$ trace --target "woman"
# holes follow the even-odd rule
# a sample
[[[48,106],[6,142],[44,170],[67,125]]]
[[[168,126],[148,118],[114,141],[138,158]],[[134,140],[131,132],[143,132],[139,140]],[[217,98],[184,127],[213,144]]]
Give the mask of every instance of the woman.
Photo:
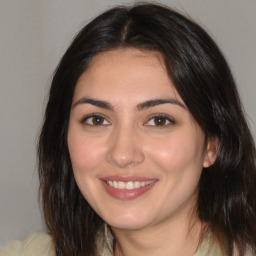
[[[141,4],[130,7],[118,7],[103,13],[82,29],[61,60],[53,79],[38,148],[40,185],[44,215],[50,235],[36,234],[16,246],[16,250],[37,255],[181,255],[229,255],[255,255],[256,251],[256,179],[254,143],[245,119],[232,75],[226,62],[217,46],[205,31],[192,21],[165,7],[151,4]],[[2,253],[13,251],[10,245]]]

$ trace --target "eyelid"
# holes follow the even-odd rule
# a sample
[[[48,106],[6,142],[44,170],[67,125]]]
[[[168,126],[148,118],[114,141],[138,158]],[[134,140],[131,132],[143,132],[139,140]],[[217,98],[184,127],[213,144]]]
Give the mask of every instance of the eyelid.
[[[80,122],[81,123],[91,127],[98,127],[107,126],[111,125],[111,123],[103,114],[95,113],[91,113],[93,114],[89,114],[83,117]],[[86,121],[91,118],[93,118],[94,117],[98,117],[104,119],[104,123],[105,121],[109,123],[107,124],[95,125],[87,123]]]
[[[143,123],[143,125],[148,126],[156,127],[159,128],[163,128],[170,125],[175,124],[175,121],[169,115],[163,114],[155,114],[148,117],[147,116],[147,121]],[[107,126],[111,125],[111,122],[109,120],[109,118],[105,117],[105,115],[97,113],[93,113],[85,116],[80,120],[80,123],[92,127],[98,127]],[[85,122],[89,119],[94,117],[98,117],[104,119],[103,124],[94,125],[87,122]],[[167,122],[169,123],[161,125],[151,124],[147,124],[152,120],[156,118],[161,118],[166,119]],[[107,124],[105,123],[106,121],[107,123]]]
[[[175,124],[175,121],[169,116],[165,114],[155,114],[153,115],[152,115],[148,117],[146,122],[144,122],[144,125],[147,126],[154,126],[152,127],[162,128],[170,125]],[[162,125],[152,125],[146,123],[148,123],[155,118],[162,118],[166,119],[169,123]]]

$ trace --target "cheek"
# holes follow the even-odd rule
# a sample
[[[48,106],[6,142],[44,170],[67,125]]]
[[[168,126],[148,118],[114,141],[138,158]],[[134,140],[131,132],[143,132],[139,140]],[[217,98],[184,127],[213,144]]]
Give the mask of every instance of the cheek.
[[[73,167],[74,173],[78,172],[82,172],[84,173],[91,170],[95,169],[100,162],[102,158],[103,152],[103,148],[102,143],[94,138],[87,138],[89,137],[83,138],[83,137],[73,133],[70,133],[68,137],[68,146],[71,162]]]
[[[201,171],[203,162],[204,140],[200,136],[196,137],[193,133],[193,137],[189,132],[187,135],[182,134],[174,137],[167,138],[163,141],[155,141],[150,143],[150,146],[148,151],[150,155],[152,160],[163,170],[171,174],[171,173],[180,175],[187,170],[196,171]]]
[[[81,192],[90,205],[96,206],[95,197],[98,193],[98,191],[94,181],[98,174],[99,167],[103,152],[100,150],[101,146],[101,143],[93,138],[81,136],[77,131],[73,132],[70,131],[68,134],[68,147],[74,175],[77,184]]]

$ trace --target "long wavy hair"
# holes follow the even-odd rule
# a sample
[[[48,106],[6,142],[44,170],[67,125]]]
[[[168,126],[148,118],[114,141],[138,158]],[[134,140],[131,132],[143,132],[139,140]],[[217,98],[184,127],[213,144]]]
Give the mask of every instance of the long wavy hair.
[[[217,238],[223,249],[225,255],[232,256],[236,247],[240,256],[245,254],[246,247],[251,247],[255,252],[256,238],[256,176],[254,142],[245,119],[234,80],[227,63],[219,49],[209,35],[197,24],[178,13],[166,7],[154,4],[138,4],[129,7],[122,6],[111,9],[98,16],[81,30],[63,56],[54,75],[51,86],[43,124],[38,144],[38,154],[41,202],[46,224],[53,239],[57,256],[61,255],[66,256],[96,255],[96,238],[104,222],[94,211],[79,191],[74,178],[67,143],[67,134],[71,104],[76,84],[81,74],[85,72],[93,57],[101,52],[119,48],[135,48],[143,51],[160,53],[164,60],[167,72],[176,89],[192,115],[203,130],[208,138],[215,136],[219,141],[218,155],[216,161],[211,167],[203,169],[199,184],[199,191],[197,209],[199,219],[206,223],[212,235]]]

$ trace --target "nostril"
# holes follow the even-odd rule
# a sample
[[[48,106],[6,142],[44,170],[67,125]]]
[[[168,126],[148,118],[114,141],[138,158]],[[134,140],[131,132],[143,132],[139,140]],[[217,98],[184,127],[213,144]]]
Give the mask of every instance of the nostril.
[[[144,161],[144,154],[138,150],[132,150],[124,152],[124,151],[122,152],[117,150],[117,151],[112,150],[107,153],[107,161],[112,164],[116,165],[121,168],[132,167],[141,163]]]

